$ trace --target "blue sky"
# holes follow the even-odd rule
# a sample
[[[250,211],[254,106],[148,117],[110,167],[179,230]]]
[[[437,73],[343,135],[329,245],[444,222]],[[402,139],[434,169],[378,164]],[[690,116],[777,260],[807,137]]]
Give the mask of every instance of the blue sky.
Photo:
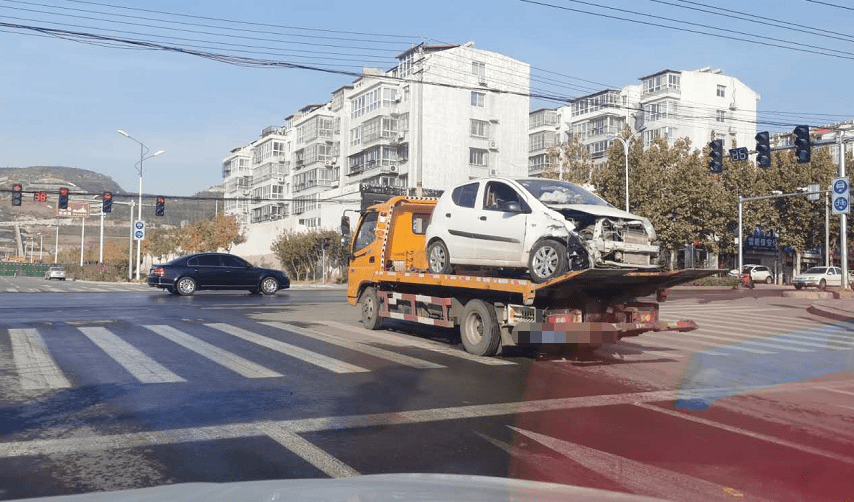
[[[760,118],[785,123],[821,124],[854,118],[854,97],[850,88],[854,58],[854,11],[804,0],[736,1],[712,0],[587,0],[541,0],[557,6],[746,38],[717,30],[722,28],[804,44],[842,52],[843,59],[648,26],[513,0],[437,0],[427,3],[383,1],[259,1],[25,0],[0,0],[0,22],[152,40],[168,45],[200,43],[162,38],[168,36],[249,45],[247,56],[319,66],[341,63],[343,70],[356,71],[365,64],[391,68],[394,55],[418,42],[459,44],[473,39],[478,48],[500,52],[533,65],[532,76],[549,81],[532,82],[533,90],[571,98],[603,88],[638,82],[636,78],[664,69],[722,68],[760,93]],[[253,141],[265,126],[281,124],[283,118],[306,104],[327,102],[331,91],[351,81],[351,77],[297,69],[245,68],[178,53],[103,47],[49,37],[22,34],[31,32],[0,27],[0,167],[59,165],[90,169],[113,177],[126,191],[137,191],[139,146],[116,131],[122,128],[154,150],[165,149],[166,155],[144,162],[144,191],[168,195],[187,195],[221,182],[221,162],[231,149]],[[826,38],[746,21],[764,16],[825,31]],[[709,26],[702,28],[597,7],[592,4],[641,12]],[[179,29],[174,31],[70,17],[74,15]],[[168,15],[181,14],[280,26],[249,25]],[[261,46],[302,52],[275,55],[259,54]],[[715,9],[726,17],[666,5]],[[788,130],[792,127],[759,125],[760,130]],[[532,102],[532,108],[558,105],[552,102]],[[222,53],[232,50],[221,46],[206,51]],[[848,0],[826,0],[847,7]],[[274,40],[238,39],[237,35]],[[188,33],[190,29],[214,34]]]

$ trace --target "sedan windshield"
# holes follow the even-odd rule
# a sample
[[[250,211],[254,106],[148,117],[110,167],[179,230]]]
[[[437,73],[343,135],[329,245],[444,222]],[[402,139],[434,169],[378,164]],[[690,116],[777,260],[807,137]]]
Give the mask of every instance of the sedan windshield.
[[[578,185],[571,183],[562,181],[542,179],[526,179],[517,181],[536,198],[545,204],[585,204],[606,206],[613,207],[601,198]]]
[[[827,268],[823,267],[814,267],[809,269],[806,273],[809,274],[816,274],[821,275],[825,274]]]

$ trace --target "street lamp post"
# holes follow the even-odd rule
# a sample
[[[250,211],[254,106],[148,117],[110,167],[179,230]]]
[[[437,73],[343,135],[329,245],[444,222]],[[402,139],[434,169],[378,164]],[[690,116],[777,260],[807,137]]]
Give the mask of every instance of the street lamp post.
[[[615,139],[620,141],[624,147],[625,157],[625,211],[629,213],[629,182],[628,159],[628,145],[627,141],[617,136],[609,136],[609,139]]]
[[[139,199],[138,220],[142,222],[142,201],[143,163],[144,160],[163,154],[166,150],[159,150],[155,153],[147,157],[145,155],[149,149],[140,141],[134,138],[122,129],[117,131],[124,136],[136,142],[140,145],[140,161],[138,162],[139,184]],[[140,280],[141,252],[141,247],[142,243],[139,239],[137,242],[137,249],[136,280]]]
[[[43,237],[41,232],[38,233],[40,240],[40,264],[43,260]]]

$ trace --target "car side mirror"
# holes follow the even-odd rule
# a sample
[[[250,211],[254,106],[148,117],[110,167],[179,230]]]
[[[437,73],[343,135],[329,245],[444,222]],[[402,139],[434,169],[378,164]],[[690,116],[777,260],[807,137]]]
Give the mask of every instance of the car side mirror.
[[[520,204],[516,201],[504,201],[499,204],[499,209],[506,212],[521,212],[521,208]]]

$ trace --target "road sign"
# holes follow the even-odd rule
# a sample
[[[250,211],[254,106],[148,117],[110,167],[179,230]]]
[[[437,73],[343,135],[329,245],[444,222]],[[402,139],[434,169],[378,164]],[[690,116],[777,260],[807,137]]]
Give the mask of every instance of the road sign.
[[[729,152],[732,161],[744,161],[748,160],[748,148],[744,147],[740,147],[742,148],[730,149]]]
[[[816,201],[820,199],[820,185],[816,183],[817,184],[810,184],[808,187],[808,201]]]
[[[144,221],[138,220],[134,222],[134,240],[144,240],[145,236],[145,225]]]
[[[849,179],[846,177],[834,179],[831,186],[831,201],[832,209],[834,214],[848,214],[850,210],[850,197],[849,193],[850,189]]]

